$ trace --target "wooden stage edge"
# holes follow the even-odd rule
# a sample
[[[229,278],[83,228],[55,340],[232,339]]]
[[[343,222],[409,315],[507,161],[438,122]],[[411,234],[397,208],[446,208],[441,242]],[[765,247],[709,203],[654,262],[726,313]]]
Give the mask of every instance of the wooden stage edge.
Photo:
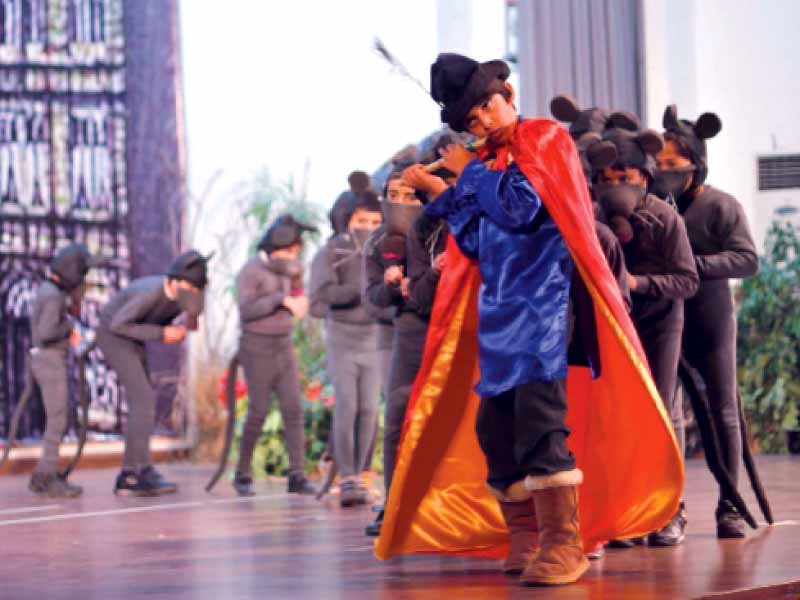
[[[263,598],[315,599],[362,598],[432,600],[494,598],[603,599],[696,598],[733,600],[800,599],[800,458],[795,456],[760,456],[757,460],[777,521],[775,525],[748,532],[746,540],[717,540],[714,527],[715,485],[702,461],[688,461],[686,498],[689,520],[687,540],[680,547],[609,550],[576,585],[557,588],[519,588],[514,579],[501,575],[496,561],[423,555],[403,556],[382,562],[373,558],[371,542],[362,532],[372,515],[367,507],[340,509],[333,495],[322,500],[285,494],[285,481],[258,480],[256,497],[237,498],[226,479],[209,495],[203,489],[214,467],[178,463],[165,464],[158,468],[181,486],[177,494],[155,499],[116,498],[111,492],[117,468],[78,470],[72,478],[86,489],[79,500],[39,500],[26,491],[27,475],[0,475],[0,534],[5,546],[0,568],[0,600],[141,598],[210,600]],[[740,486],[754,515],[758,507],[744,480]]]

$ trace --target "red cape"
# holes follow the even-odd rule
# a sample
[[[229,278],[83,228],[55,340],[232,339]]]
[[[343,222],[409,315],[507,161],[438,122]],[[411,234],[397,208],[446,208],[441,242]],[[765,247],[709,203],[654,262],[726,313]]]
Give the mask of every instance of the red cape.
[[[596,235],[591,202],[575,146],[565,129],[551,120],[538,119],[521,121],[508,148],[500,149],[497,164],[505,164],[508,151],[534,187],[564,237],[576,267],[593,300],[602,371],[594,381],[586,368],[570,368],[567,382],[569,445],[585,475],[579,493],[581,533],[586,549],[606,540],[642,535],[662,527],[676,513],[683,487],[683,466],[676,440],[648,370],[645,355]],[[480,281],[477,265],[462,255],[451,237],[447,245],[448,260],[438,288],[422,364],[411,395],[393,481],[375,554],[381,560],[402,553],[429,552],[501,558],[507,550],[508,534],[497,503],[486,488],[486,466],[474,430],[478,399],[472,388],[477,379],[477,297]]]

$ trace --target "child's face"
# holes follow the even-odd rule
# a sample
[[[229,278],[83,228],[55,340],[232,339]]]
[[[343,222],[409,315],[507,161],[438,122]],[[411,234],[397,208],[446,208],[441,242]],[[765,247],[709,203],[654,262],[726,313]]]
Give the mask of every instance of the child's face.
[[[421,204],[418,198],[416,197],[414,188],[408,185],[400,178],[390,180],[387,184],[386,199],[391,202],[402,204],[415,205]]]
[[[658,169],[664,171],[686,168],[694,166],[690,159],[682,155],[676,143],[672,140],[667,140],[662,150],[657,154],[656,158]]]
[[[349,230],[359,229],[372,231],[378,228],[382,223],[382,213],[363,210],[356,210],[351,217],[348,226]]]
[[[623,170],[619,169],[605,168],[598,177],[598,182],[613,186],[626,184],[640,186],[647,186],[647,181],[646,177],[640,169],[633,167],[629,167]]]
[[[493,142],[500,144],[509,142],[515,126],[518,120],[518,113],[513,103],[514,99],[514,90],[507,82],[506,87],[512,92],[508,100],[500,93],[496,93],[470,110],[466,118],[466,125],[469,132],[479,138],[489,137]]]
[[[301,244],[295,244],[285,248],[275,250],[270,253],[270,258],[279,259],[292,260],[296,260],[299,256],[301,249]]]

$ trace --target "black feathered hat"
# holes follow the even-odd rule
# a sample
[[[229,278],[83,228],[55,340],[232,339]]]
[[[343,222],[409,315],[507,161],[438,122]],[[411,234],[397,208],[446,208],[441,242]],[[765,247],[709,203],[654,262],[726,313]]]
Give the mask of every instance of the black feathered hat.
[[[58,251],[50,265],[50,271],[58,276],[58,284],[65,289],[70,290],[74,289],[81,285],[89,269],[103,264],[103,260],[99,257],[92,255],[86,246],[81,243],[72,243]]]
[[[172,264],[166,274],[168,278],[183,280],[187,281],[199,289],[204,289],[208,283],[207,268],[207,264],[213,255],[213,252],[207,256],[203,256],[197,250],[189,250],[178,257]]]
[[[689,158],[694,164],[696,168],[690,189],[696,188],[706,180],[708,173],[707,152],[705,140],[714,137],[720,132],[722,125],[720,118],[714,113],[704,113],[694,122],[683,119],[679,120],[676,105],[668,105],[665,110],[662,123],[665,129],[665,140],[673,139],[679,142],[684,149],[689,153]]]
[[[452,53],[441,53],[430,67],[430,88],[432,97],[441,107],[441,121],[448,124],[455,131],[465,131],[465,119],[470,110],[492,92],[500,92],[502,85],[510,75],[510,68],[503,60],[496,60],[480,63],[463,55]]]
[[[258,244],[258,249],[269,253],[274,251],[292,246],[302,241],[302,234],[305,232],[318,232],[317,227],[297,221],[291,214],[285,214],[278,217],[270,226],[262,237]]]

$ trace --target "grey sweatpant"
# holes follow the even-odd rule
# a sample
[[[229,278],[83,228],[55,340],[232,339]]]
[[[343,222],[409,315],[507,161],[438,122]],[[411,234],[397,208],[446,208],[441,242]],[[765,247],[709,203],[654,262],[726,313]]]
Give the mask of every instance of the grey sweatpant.
[[[155,411],[155,394],[150,381],[146,361],[145,344],[116,335],[101,327],[97,331],[97,343],[107,362],[115,371],[119,381],[126,391],[128,414],[125,435],[125,447],[122,466],[126,469],[138,469],[151,464],[149,442],[154,427]]]
[[[241,440],[237,471],[246,474],[250,474],[253,452],[262,432],[263,425],[272,403],[273,392],[277,395],[284,426],[285,443],[289,457],[289,474],[304,475],[304,420],[299,377],[293,346],[289,335],[266,335],[244,332],[241,337],[238,356],[245,373],[248,390],[248,410]]]
[[[41,391],[46,415],[46,424],[42,444],[42,454],[36,468],[37,473],[56,473],[58,469],[59,446],[67,426],[68,410],[68,390],[67,357],[66,350],[53,348],[47,349],[40,349],[34,348],[31,352],[31,366],[34,378]]]
[[[332,379],[335,393],[334,424],[334,455],[341,477],[353,476],[368,468],[371,461],[378,414],[378,400],[381,389],[381,356],[373,342],[372,348],[354,347],[353,328],[365,327],[364,335],[375,337],[374,326],[348,325],[343,332],[337,325],[329,326],[326,345],[329,373]]]

